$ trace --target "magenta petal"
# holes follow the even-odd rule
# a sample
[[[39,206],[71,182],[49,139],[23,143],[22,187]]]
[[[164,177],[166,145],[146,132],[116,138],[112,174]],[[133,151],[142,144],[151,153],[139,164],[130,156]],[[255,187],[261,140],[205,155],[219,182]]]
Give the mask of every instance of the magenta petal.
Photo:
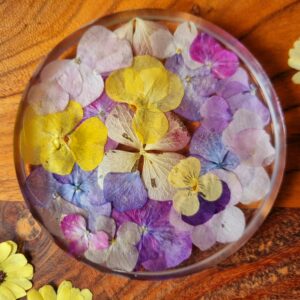
[[[103,231],[101,231],[94,233],[95,234],[91,233],[89,235],[89,248],[93,250],[98,250],[105,249],[109,247],[109,238],[107,234]]]
[[[75,214],[71,214],[66,216],[65,216],[60,223],[61,229],[66,239],[66,240],[70,242],[69,244],[70,252],[75,255],[80,255],[84,253],[88,248],[88,240],[86,227],[86,223],[85,219],[81,215]]]
[[[232,114],[231,113],[228,105],[226,101],[221,97],[217,96],[210,97],[202,106],[201,110],[201,114],[203,118],[202,122],[205,127],[215,132],[220,133],[225,129],[232,118]]]
[[[104,181],[104,197],[106,202],[112,202],[114,208],[121,212],[125,211],[139,208],[143,207],[147,200],[147,192],[140,176],[140,173],[138,171],[131,173],[109,173],[105,176]]]
[[[213,58],[214,62],[215,62],[213,66],[213,72],[220,78],[225,78],[229,77],[235,73],[239,65],[238,58],[233,52],[226,50],[222,50],[220,51],[215,53],[215,54]]]

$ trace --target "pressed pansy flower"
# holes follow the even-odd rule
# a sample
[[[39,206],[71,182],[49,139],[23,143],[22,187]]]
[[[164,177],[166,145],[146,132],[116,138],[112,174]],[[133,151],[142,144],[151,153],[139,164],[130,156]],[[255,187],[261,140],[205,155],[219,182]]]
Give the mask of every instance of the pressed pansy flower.
[[[28,96],[28,100],[38,114],[48,114],[64,110],[67,106],[70,99],[74,99],[84,107],[94,101],[102,94],[104,86],[103,80],[101,74],[125,67],[130,66],[132,62],[132,51],[128,41],[120,39],[114,33],[102,26],[94,26],[85,32],[80,40],[78,45],[76,58],[72,59],[57,60],[49,63],[42,71],[40,75],[41,82],[33,86],[30,90]]]
[[[65,111],[43,116],[37,115],[30,106],[25,111],[22,133],[21,131],[21,151],[23,159],[28,163],[35,165],[42,164],[44,168],[50,172],[56,173],[62,175],[67,175],[72,171],[75,161],[84,171],[91,171],[100,163],[103,157],[104,148],[107,138],[107,130],[104,124],[96,117],[91,118],[85,121],[76,127],[83,117],[83,111],[81,105],[71,100]]]
[[[139,226],[141,233],[141,239],[138,245],[139,253],[139,264],[143,266],[146,270],[156,271],[177,266],[191,255],[192,245],[189,232],[176,230],[169,222],[169,213],[172,206],[170,202],[161,202],[149,200],[143,208],[129,211],[123,213],[113,210],[113,216],[118,225],[128,222],[133,222]]]
[[[109,245],[108,237],[107,233],[101,230],[98,230],[94,232],[90,232],[87,228],[86,221],[84,217],[78,214],[71,214],[64,216],[60,223],[61,229],[66,240],[67,240],[70,253],[76,256],[80,256],[84,254],[88,249],[97,250],[106,249]]]
[[[137,224],[130,222],[123,223],[116,232],[116,226],[114,220],[110,219],[111,222],[101,222],[102,230],[108,233],[110,238],[110,243],[108,248],[102,250],[90,249],[85,252],[85,257],[89,260],[93,262],[107,267],[113,269],[125,271],[132,271],[135,267],[137,263],[139,255],[139,252],[136,246],[139,242],[141,237],[141,232]]]
[[[233,119],[228,126],[222,133],[222,140],[227,149],[236,154],[242,163],[254,167],[268,166],[273,161],[275,153],[274,147],[271,145],[270,136],[263,128],[264,124],[261,118],[256,114],[248,110],[240,109],[234,115]]]
[[[270,119],[270,115],[269,111],[265,105],[259,99],[256,94],[256,88],[254,84],[249,84],[249,77],[247,73],[243,68],[239,67],[235,73],[231,77],[221,80],[218,82],[216,91],[219,96],[223,98],[223,101],[226,101],[231,114],[233,115],[236,111],[242,108],[253,112],[260,116],[262,120],[265,125],[269,123]],[[219,110],[219,106],[215,105],[213,110]],[[220,109],[220,114],[222,111]]]
[[[216,201],[222,194],[222,184],[218,177],[211,173],[207,173],[204,175],[200,176],[201,168],[201,162],[196,158],[190,157],[180,161],[178,164],[173,167],[169,174],[168,179],[171,184],[178,189],[173,198],[173,205],[176,210],[183,215],[188,216],[194,216],[201,208],[201,203],[198,198],[199,195],[207,201]]]
[[[57,292],[57,294],[55,291],[53,287],[49,285],[44,286],[38,290],[34,289],[31,289],[27,294],[27,300],[92,300],[93,296],[89,289],[83,289],[81,290],[78,288],[73,287],[72,283],[69,281],[63,281],[59,286]]]
[[[205,33],[200,33],[195,39],[191,45],[190,50],[190,54],[193,59],[198,62],[204,65],[214,73],[217,77],[222,79],[228,77],[229,77],[235,73],[239,65],[238,57],[232,52],[222,47],[214,38],[209,35]]]
[[[169,125],[169,131],[160,141],[154,144],[149,144],[143,145],[137,137],[132,127],[133,112],[126,105],[118,105],[109,115],[106,122],[110,138],[116,141],[121,145],[126,146],[128,150],[113,150],[106,152],[103,160],[98,169],[98,183],[102,189],[105,176],[109,173],[126,173],[136,171],[142,158],[143,160],[143,166],[141,172],[144,183],[147,189],[149,198],[156,200],[170,200],[174,194],[175,190],[168,181],[168,175],[173,166],[177,164],[185,156],[173,152],[184,148],[188,143],[190,139],[190,135],[184,125],[176,115],[171,113],[167,113]]]
[[[128,173],[109,173],[105,176],[104,181],[104,197],[105,201],[112,202],[115,209],[121,212],[133,209],[137,209],[143,207],[147,200],[147,192],[145,188],[144,184],[140,176],[139,171]]]
[[[184,96],[178,108],[174,111],[181,116],[189,120],[193,121],[197,121],[201,120],[201,116],[200,111],[203,104],[210,96],[216,92],[217,80],[215,76],[204,66],[198,65],[198,67],[194,69],[189,68],[185,63],[182,55],[174,55],[166,60],[165,67],[169,70],[178,75],[181,79],[184,86]]]
[[[288,64],[290,67],[295,69],[299,71],[292,77],[292,81],[297,84],[300,84],[300,40],[296,40],[294,44],[292,49],[289,50],[289,55]]]
[[[182,83],[179,77],[165,69],[162,63],[154,58],[146,55],[147,56],[136,56],[131,67],[116,71],[110,74],[105,83],[106,91],[110,98],[118,102],[126,103],[135,107],[136,109],[132,123],[133,128],[136,134],[143,144],[153,144],[160,140],[166,133],[169,127],[168,120],[165,113],[178,107],[182,99],[184,91]]]
[[[17,253],[17,244],[12,241],[8,241],[0,243],[0,299],[7,300],[13,300],[21,298],[26,296],[26,290],[29,290],[32,286],[31,280],[33,276],[33,267],[28,263],[26,258],[23,254]]]

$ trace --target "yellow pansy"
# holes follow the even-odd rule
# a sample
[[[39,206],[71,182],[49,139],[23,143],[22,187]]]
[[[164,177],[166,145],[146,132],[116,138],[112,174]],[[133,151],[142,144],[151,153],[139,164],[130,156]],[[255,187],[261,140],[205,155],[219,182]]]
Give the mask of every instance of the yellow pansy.
[[[300,39],[293,44],[294,48],[290,49],[289,54],[289,58],[288,63],[290,67],[300,71]],[[298,72],[292,77],[292,81],[297,84],[300,84],[300,72]]]
[[[198,212],[200,207],[200,203],[198,199],[198,194],[200,194],[205,200],[210,201],[215,201],[221,196],[222,192],[222,184],[218,177],[211,173],[207,173],[200,177],[201,167],[201,163],[197,158],[193,157],[189,157],[180,161],[170,172],[168,178],[169,182],[178,190],[173,198],[173,204],[175,209],[180,213],[187,216],[191,216]]]
[[[29,290],[32,286],[31,280],[33,276],[33,269],[32,265],[28,264],[26,257],[22,254],[16,253],[17,249],[17,244],[11,241],[8,241],[0,243],[0,300],[13,300],[21,298],[26,295],[26,290]]]
[[[37,291],[36,289],[31,289],[27,294],[27,300],[92,300],[93,297],[91,292],[87,289],[80,290],[80,289],[73,287],[71,282],[69,281],[63,281],[59,286],[57,291],[57,295],[56,293],[52,286],[48,285],[46,285],[41,288]]]
[[[138,137],[143,144],[153,144],[162,138],[168,130],[168,121],[164,113],[176,109],[180,104],[184,94],[184,90],[183,85],[179,77],[171,72],[165,69],[162,63],[158,60],[148,55],[136,56],[131,67],[119,70],[110,74],[106,81],[106,91],[109,97],[116,101],[129,104],[136,108],[136,112],[133,121],[133,127]]]
[[[75,162],[85,171],[90,171],[99,165],[102,160],[104,153],[104,147],[107,140],[107,129],[98,117],[93,117],[88,119],[76,127],[83,117],[83,111],[81,105],[71,100],[65,111],[46,115],[38,115],[30,106],[26,109],[24,117],[23,128],[21,132],[21,139],[20,143],[22,156],[25,162],[35,165],[42,164],[44,168],[50,172],[65,175],[71,173]]]

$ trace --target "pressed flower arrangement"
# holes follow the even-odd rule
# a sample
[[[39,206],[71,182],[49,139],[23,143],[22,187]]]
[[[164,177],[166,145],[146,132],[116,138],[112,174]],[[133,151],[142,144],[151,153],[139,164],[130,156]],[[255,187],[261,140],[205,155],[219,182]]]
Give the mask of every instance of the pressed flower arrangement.
[[[234,51],[191,21],[181,22],[175,26],[141,17],[128,20],[110,28],[100,25],[93,25],[81,32],[74,49],[59,57],[46,61],[30,86],[24,103],[18,140],[21,157],[26,166],[26,177],[22,187],[32,209],[58,241],[73,255],[97,267],[127,274],[160,274],[169,269],[180,269],[206,259],[225,249],[225,245],[237,243],[254,232],[246,234],[248,224],[266,200],[262,200],[275,191],[271,181],[276,154],[272,126],[270,103],[266,103],[263,92],[246,65]]]

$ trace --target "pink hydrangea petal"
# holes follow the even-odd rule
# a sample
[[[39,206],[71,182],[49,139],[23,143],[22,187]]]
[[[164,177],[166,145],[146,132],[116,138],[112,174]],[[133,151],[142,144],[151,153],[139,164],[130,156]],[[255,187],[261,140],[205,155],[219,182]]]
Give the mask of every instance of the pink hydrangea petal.
[[[145,150],[149,150],[170,151],[177,151],[183,148],[189,143],[190,139],[190,135],[187,129],[179,117],[177,117],[174,113],[168,112],[166,115],[169,122],[169,129],[166,135],[160,140],[156,143],[154,144],[150,144],[146,145]]]
[[[39,83],[31,87],[28,94],[28,99],[27,97],[29,103],[34,109],[38,114],[43,115],[53,113],[64,110],[67,106],[69,102],[69,95],[61,87],[56,81],[51,82],[45,82]]]
[[[102,26],[93,26],[84,33],[79,42],[77,49],[77,58],[82,62],[88,65],[91,69],[96,71],[99,73],[106,73],[122,68],[130,66],[132,62],[132,50],[130,44],[127,40],[118,38],[116,34]]]
[[[108,236],[105,232],[101,231],[98,232],[89,234],[89,248],[96,250],[105,249],[109,247],[109,240]]]
[[[169,220],[170,224],[171,224],[179,231],[186,231],[191,232],[194,227],[191,225],[183,221],[180,214],[175,210],[173,206],[172,206],[170,210],[169,216]]]
[[[238,155],[241,161],[250,166],[257,167],[262,166],[266,166],[272,163],[274,159],[275,154],[275,150],[270,141],[270,135],[262,129],[246,129],[237,133],[231,143],[227,145],[230,149],[232,151]]]
[[[225,129],[232,118],[232,114],[231,113],[228,105],[226,101],[221,97],[217,96],[213,96],[206,101],[204,103],[202,106],[200,111],[203,118],[202,122],[205,127],[215,132],[220,133]]]
[[[61,229],[66,239],[70,242],[69,246],[70,250],[73,254],[78,255],[82,254],[84,251],[88,249],[88,239],[87,235],[88,233],[86,229],[86,224],[85,219],[81,215],[75,214],[71,214],[65,216],[60,223]]]
[[[206,223],[202,225],[199,225],[194,227],[191,235],[193,244],[199,248],[200,250],[205,251],[212,247],[216,242],[216,236],[215,231],[212,225],[213,224],[212,219]]]
[[[240,182],[242,186],[243,191],[240,200],[240,202],[247,205],[253,202],[255,202],[264,198],[270,190],[270,186],[271,184],[269,176],[266,171],[263,167],[250,167],[244,164],[240,164],[234,171]]]
[[[229,77],[235,73],[239,65],[238,57],[232,52],[227,50],[223,50],[215,53],[213,57],[214,64],[212,69],[215,74],[220,78],[225,78]]]

